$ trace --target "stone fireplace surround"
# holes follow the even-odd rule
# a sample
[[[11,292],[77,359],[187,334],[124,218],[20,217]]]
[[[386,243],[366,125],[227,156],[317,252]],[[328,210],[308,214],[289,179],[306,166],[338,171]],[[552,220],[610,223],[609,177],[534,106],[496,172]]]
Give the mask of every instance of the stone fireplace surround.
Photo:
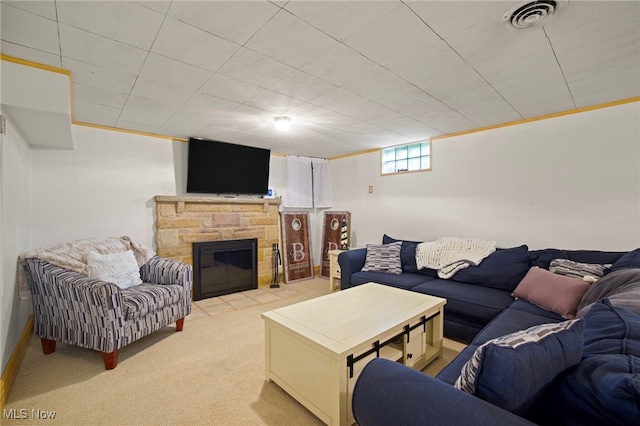
[[[196,242],[258,238],[258,286],[268,286],[272,279],[272,245],[279,242],[279,218],[278,207],[280,199],[268,199],[244,197],[231,198],[218,197],[164,196],[157,195],[155,199],[156,205],[156,219],[155,224],[157,251],[158,255],[193,265],[192,252],[192,243]]]

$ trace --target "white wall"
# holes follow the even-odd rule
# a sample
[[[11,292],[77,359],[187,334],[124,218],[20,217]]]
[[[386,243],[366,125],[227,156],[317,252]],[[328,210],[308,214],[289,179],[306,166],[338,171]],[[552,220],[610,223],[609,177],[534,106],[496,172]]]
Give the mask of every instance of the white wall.
[[[179,167],[174,168],[174,155],[180,157],[183,143],[163,139],[74,125],[75,150],[32,150],[33,170],[33,243],[35,247],[48,246],[81,238],[129,235],[141,243],[153,248],[155,244],[154,237],[155,205],[154,195],[177,195],[176,171]]]
[[[7,363],[32,311],[30,299],[20,300],[17,293],[16,281],[17,259],[19,254],[30,249],[30,227],[31,223],[30,206],[30,191],[31,153],[29,147],[22,136],[18,133],[11,120],[7,116],[7,131],[5,135],[0,135],[0,157],[1,191],[0,213],[1,241],[0,250],[2,257],[0,272],[2,279],[0,286],[0,342],[1,372],[5,369]]]
[[[378,152],[331,161],[336,210],[351,210],[356,246],[380,242],[383,233],[402,239],[431,240],[444,236],[471,237],[496,240],[501,247],[528,244],[531,249],[551,247],[574,249],[630,250],[640,245],[640,102],[601,109],[438,140],[433,143],[433,171],[380,177]],[[373,195],[367,192],[369,184],[374,186]]]

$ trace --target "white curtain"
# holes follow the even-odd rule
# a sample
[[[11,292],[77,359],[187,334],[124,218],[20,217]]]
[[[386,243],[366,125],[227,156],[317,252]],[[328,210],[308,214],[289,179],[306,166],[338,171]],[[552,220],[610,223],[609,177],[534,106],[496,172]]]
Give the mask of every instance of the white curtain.
[[[312,162],[311,158],[292,156],[288,155],[285,159],[285,189],[282,201],[283,207],[288,208],[313,208],[312,178]]]
[[[332,205],[332,196],[331,179],[328,160],[308,157],[291,156],[287,155],[285,159],[285,188],[282,199],[282,207],[287,208],[330,208]]]
[[[314,207],[319,208],[328,208],[332,207],[332,193],[331,178],[328,160],[326,159],[312,159],[313,173],[313,197]]]

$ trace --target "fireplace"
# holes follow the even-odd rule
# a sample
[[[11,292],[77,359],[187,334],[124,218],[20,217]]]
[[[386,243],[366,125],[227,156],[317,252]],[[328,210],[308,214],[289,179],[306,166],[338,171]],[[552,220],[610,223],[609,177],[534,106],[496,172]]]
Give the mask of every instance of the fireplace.
[[[257,239],[249,239],[214,241],[193,242],[193,260],[194,280],[193,284],[194,300],[200,300],[221,295],[258,288],[257,267]]]

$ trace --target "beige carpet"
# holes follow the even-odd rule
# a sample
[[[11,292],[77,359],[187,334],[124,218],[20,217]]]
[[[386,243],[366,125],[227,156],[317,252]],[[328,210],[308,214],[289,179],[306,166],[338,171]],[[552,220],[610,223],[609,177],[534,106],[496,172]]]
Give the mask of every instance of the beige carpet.
[[[272,297],[265,296],[261,290],[250,294],[259,303],[226,301],[234,308],[214,309],[218,302],[201,303],[187,319],[183,333],[177,333],[172,325],[122,349],[116,370],[105,371],[100,353],[59,343],[55,353],[47,356],[43,355],[39,339],[32,338],[1,419],[1,424],[122,425],[319,425],[324,424],[276,385],[264,381],[264,327],[260,313],[328,293],[327,280],[317,279],[282,286],[280,293],[272,293]],[[446,340],[444,356],[424,370],[428,374],[434,374],[450,361],[463,346]],[[38,414],[56,416],[46,421],[36,418]],[[11,413],[24,419],[8,419]]]

